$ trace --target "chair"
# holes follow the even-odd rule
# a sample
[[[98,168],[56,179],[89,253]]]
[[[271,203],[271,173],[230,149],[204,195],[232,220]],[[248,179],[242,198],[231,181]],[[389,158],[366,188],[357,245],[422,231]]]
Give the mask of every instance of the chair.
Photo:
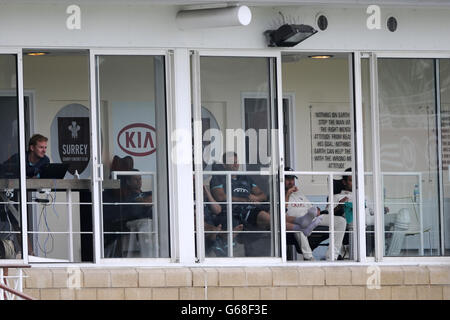
[[[391,226],[390,230],[384,233],[392,233],[392,237],[387,247],[386,256],[399,256],[405,239],[408,236],[420,235],[420,255],[424,255],[423,238],[424,233],[428,232],[429,238],[430,250],[432,254],[431,230],[431,226],[423,227],[423,220],[421,223],[421,211],[418,203],[414,202],[412,197],[398,197],[394,198],[385,198],[385,205],[389,207],[390,213],[385,216],[385,221],[384,225]]]
[[[314,229],[317,233],[312,233],[308,238],[308,240],[311,250],[313,250],[322,245],[321,243],[329,237],[328,233],[329,229],[327,226],[319,226]],[[295,234],[289,231],[286,235],[286,242],[288,249],[288,260],[297,260],[295,253],[302,254],[300,243],[300,238],[295,236]],[[295,249],[295,252],[292,250]]]

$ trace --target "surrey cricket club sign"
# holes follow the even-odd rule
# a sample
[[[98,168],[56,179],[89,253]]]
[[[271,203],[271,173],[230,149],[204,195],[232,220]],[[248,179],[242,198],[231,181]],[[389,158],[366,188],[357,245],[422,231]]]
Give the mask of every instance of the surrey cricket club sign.
[[[72,174],[74,174],[76,169],[80,173],[84,171],[90,160],[90,142],[89,121],[88,117],[58,117],[59,149],[59,154],[62,162],[70,164],[68,171]]]
[[[74,175],[76,170],[82,179],[90,177],[90,168],[89,164],[91,160],[91,140],[89,109],[83,105],[76,103],[65,105],[56,115],[52,121],[50,142],[51,140],[52,162],[69,163],[68,173]]]
[[[127,154],[138,157],[144,157],[150,155],[156,151],[156,131],[154,127],[144,123],[133,123],[126,126],[120,130],[117,136],[117,143],[121,150]]]

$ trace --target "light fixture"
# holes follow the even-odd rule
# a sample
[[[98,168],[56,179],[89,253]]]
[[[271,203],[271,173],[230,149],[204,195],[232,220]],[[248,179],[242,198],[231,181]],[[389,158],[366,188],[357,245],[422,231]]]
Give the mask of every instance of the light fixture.
[[[210,8],[204,9],[182,10],[177,13],[176,19],[179,29],[212,28],[218,27],[245,26],[251,23],[252,16],[250,9],[246,6],[228,6],[230,7]]]
[[[30,52],[26,53],[27,55],[32,56],[41,56],[46,55],[49,53],[47,52]]]
[[[317,59],[328,59],[333,57],[333,55],[312,55],[307,57],[310,57],[308,58]]]
[[[308,25],[300,24],[284,24],[276,30],[268,30],[264,32],[268,42],[268,47],[292,47],[303,41],[318,32],[314,28]]]

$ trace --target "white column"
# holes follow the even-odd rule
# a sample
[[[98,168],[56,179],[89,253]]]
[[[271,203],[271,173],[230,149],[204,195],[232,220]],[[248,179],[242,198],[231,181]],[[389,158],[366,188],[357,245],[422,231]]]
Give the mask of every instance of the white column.
[[[356,238],[359,242],[357,256],[358,261],[364,262],[366,261],[365,220],[365,183],[364,160],[363,128],[362,88],[361,77],[361,56],[359,52],[355,52],[354,55],[353,67],[354,101],[354,108],[355,112],[354,117],[356,128],[355,145],[356,149],[355,158],[356,169],[353,173],[357,178],[356,193],[357,203],[357,219],[353,219],[356,223]]]
[[[174,223],[172,225],[172,241],[173,245],[172,256],[173,260],[177,261],[184,265],[195,264],[194,221],[194,208],[192,162],[191,93],[190,62],[190,53],[188,49],[175,49],[173,57],[172,82],[171,90],[168,95],[172,95],[172,104],[169,128],[170,145],[169,162],[171,168],[170,187],[171,192],[172,214]]]

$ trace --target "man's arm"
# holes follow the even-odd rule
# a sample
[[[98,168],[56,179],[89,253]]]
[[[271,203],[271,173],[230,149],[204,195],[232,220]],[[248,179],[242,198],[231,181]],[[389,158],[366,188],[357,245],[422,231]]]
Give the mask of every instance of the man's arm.
[[[289,199],[291,194],[298,191],[298,187],[296,186],[294,186],[292,187],[286,191],[285,195],[286,207],[288,206]]]
[[[258,186],[254,185],[252,189],[252,193],[249,196],[249,200],[252,202],[262,202],[266,200],[267,200],[267,196],[265,194]]]
[[[211,192],[214,198],[219,202],[226,202],[227,198],[226,199],[226,194],[223,187],[215,187],[211,189]]]

